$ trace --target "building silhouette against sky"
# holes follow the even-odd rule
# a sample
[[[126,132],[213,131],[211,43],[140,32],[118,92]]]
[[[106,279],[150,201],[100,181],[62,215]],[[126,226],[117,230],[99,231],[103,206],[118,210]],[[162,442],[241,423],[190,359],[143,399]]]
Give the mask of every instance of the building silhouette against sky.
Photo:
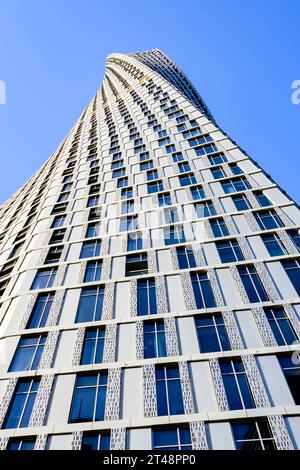
[[[102,85],[66,138],[43,166],[0,210],[0,449],[194,449],[300,449],[300,404],[298,342],[300,335],[300,260],[299,209],[284,191],[218,126],[200,95],[172,60],[158,49],[141,53],[109,55]]]

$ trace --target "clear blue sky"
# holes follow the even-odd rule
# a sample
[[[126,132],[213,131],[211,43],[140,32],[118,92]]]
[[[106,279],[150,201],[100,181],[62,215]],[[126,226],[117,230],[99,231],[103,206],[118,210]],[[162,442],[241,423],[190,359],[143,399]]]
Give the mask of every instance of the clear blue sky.
[[[266,170],[296,201],[300,202],[299,163],[299,136],[300,106],[291,103],[291,83],[300,78],[299,32],[300,0],[191,0],[187,1],[161,0],[0,0],[1,12],[0,45],[0,79],[5,81],[7,89],[7,105],[0,105],[0,204],[12,195],[42,164],[65,136],[97,89],[103,76],[105,57],[111,52],[129,52],[157,47],[165,51],[180,66],[202,95],[220,126]]]

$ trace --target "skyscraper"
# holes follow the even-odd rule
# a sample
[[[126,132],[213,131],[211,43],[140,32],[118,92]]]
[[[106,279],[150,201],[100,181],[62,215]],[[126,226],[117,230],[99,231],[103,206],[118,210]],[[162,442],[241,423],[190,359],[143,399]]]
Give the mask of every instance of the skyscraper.
[[[300,261],[299,208],[283,190],[219,127],[199,94],[175,63],[159,50],[131,54],[110,54],[103,83],[66,138],[43,166],[0,210],[0,449],[180,449],[300,449],[300,403],[298,345],[300,334]]]

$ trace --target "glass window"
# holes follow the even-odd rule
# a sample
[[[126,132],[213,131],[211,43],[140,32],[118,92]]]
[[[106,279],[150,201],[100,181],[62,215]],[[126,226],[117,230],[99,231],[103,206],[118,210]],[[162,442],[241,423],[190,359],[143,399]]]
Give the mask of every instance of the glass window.
[[[133,195],[133,191],[132,187],[128,187],[130,188],[123,188],[121,191],[121,199],[127,199],[132,197]]]
[[[129,235],[128,233],[127,246],[127,250],[130,251],[139,250],[143,248],[143,243],[142,234],[140,233],[130,233]]]
[[[49,245],[50,244],[54,244],[62,242],[66,231],[66,229],[56,229],[58,230],[54,230],[50,239]]]
[[[124,163],[122,159],[115,161],[111,164],[111,170],[114,170],[124,166]]]
[[[158,180],[160,181],[150,182],[152,183],[147,183],[148,193],[148,194],[152,194],[161,191],[163,191],[163,185],[162,181]]]
[[[188,140],[190,147],[194,147],[198,145],[204,144],[206,142],[210,142],[213,140],[211,136],[209,135],[203,135],[200,137],[196,137]]]
[[[269,300],[268,296],[261,281],[257,272],[254,266],[238,266],[238,271],[240,275],[242,282],[248,296],[250,303],[261,302]]]
[[[241,195],[237,195],[232,197],[233,203],[234,201],[235,206],[238,211],[242,211],[247,210],[251,208],[250,204],[246,196],[242,194]]]
[[[193,249],[190,247],[177,247],[176,249],[178,261],[179,268],[181,269],[185,269],[192,268],[196,267],[196,261],[194,256]]]
[[[240,178],[232,179],[225,181],[221,183],[225,194],[229,194],[234,192],[243,191],[250,188],[250,185],[246,178],[242,177]]]
[[[235,164],[230,164],[229,166],[233,174],[236,175],[242,174],[244,173],[242,169],[236,164],[234,163]]]
[[[92,196],[88,198],[87,207],[93,207],[99,205],[99,196]]]
[[[78,375],[76,380],[69,419],[69,423],[75,423],[95,421],[100,421],[104,420],[107,386],[107,373],[101,371],[101,373],[88,375]]]
[[[196,303],[197,309],[207,308],[211,308],[216,306],[216,305],[213,293],[210,282],[208,278],[207,273],[196,273],[192,272],[191,277],[192,285]]]
[[[253,214],[261,230],[266,230],[280,227],[284,226],[281,220],[277,214],[274,210],[267,210],[269,211],[264,211],[254,212]]]
[[[50,248],[44,262],[44,264],[51,264],[59,262],[63,249],[63,245],[59,246],[51,247]]]
[[[126,217],[122,217],[120,220],[120,227],[119,229],[121,232],[126,231],[133,230],[137,230],[138,228],[138,216],[136,215],[129,215]]]
[[[173,209],[166,209],[164,210],[165,222],[166,224],[175,223],[179,221],[179,218],[178,213],[176,208],[171,208]]]
[[[155,321],[144,321],[144,359],[159,357],[167,357],[166,348],[166,342],[164,320],[159,320]]]
[[[277,308],[266,308],[265,311],[266,317],[275,337],[277,342],[279,346],[292,344],[293,342],[297,340],[297,337],[290,321],[290,320],[285,311],[281,306]]]
[[[171,197],[170,193],[161,193],[163,194],[158,194],[158,199],[159,205],[160,207],[168,205],[171,205],[172,203]]]
[[[128,185],[128,177],[122,177],[124,178],[119,178],[117,182],[117,188],[123,188],[123,187]],[[131,195],[130,197],[132,197]]]
[[[272,256],[279,256],[287,254],[287,253],[280,239],[277,234],[270,234],[266,235],[262,235],[262,239],[271,257]]]
[[[190,189],[193,200],[195,200],[204,199],[206,196],[204,189],[203,190],[202,186],[193,186],[195,187],[191,187]]]
[[[300,235],[298,230],[290,230],[292,231],[288,231],[288,233],[293,242],[300,253]]]
[[[207,144],[209,145],[204,145],[200,147],[195,149],[196,154],[197,156],[201,156],[203,155],[212,153],[217,151],[218,150],[215,144]]]
[[[47,321],[50,310],[51,309],[54,297],[54,293],[50,293],[46,294],[39,294],[36,301],[29,319],[26,327],[27,329],[36,328],[41,328],[45,326]]]
[[[229,236],[229,232],[226,225],[224,220],[220,218],[218,219],[214,219],[210,221],[210,224],[212,232],[214,236],[215,237]]]
[[[300,373],[300,369],[299,354],[295,361],[291,354],[288,356],[282,356],[278,358],[283,372],[285,376],[287,382],[291,393],[294,399],[296,405],[300,405],[300,383],[299,379]]]
[[[76,323],[84,322],[95,321],[101,320],[104,294],[104,287],[99,287],[91,289],[82,289],[78,308],[76,316]]]
[[[37,440],[33,437],[21,437],[19,438],[10,438],[7,445],[6,450],[11,451],[18,451],[22,450],[23,451],[30,450],[34,450],[36,441]]]
[[[180,162],[184,160],[184,158],[181,152],[177,152],[173,154],[172,157],[174,163],[176,163]]]
[[[249,421],[240,422],[232,424],[232,429],[236,447],[237,450],[256,450],[276,450],[275,441],[268,423],[266,420],[256,421]]]
[[[182,394],[181,383],[180,378],[179,367],[174,365],[166,366],[156,366],[155,374],[156,378],[157,411],[158,416],[184,414],[184,408]]]
[[[102,264],[102,260],[99,260],[95,261],[91,261],[87,263],[87,265],[83,282],[92,282],[99,281],[101,278]]]
[[[62,216],[64,215],[60,216],[56,216],[53,220],[51,227],[52,229],[54,228],[58,228],[64,225],[66,216]]]
[[[60,194],[60,195],[57,202],[58,202],[58,203],[67,201],[69,197],[70,193],[71,192],[68,192],[64,193]]]
[[[192,450],[191,437],[189,427],[167,427],[153,430],[153,449],[161,451],[164,450],[169,450],[173,451],[182,450]]]
[[[199,218],[208,217],[216,215],[216,210],[212,202],[210,201],[205,201],[207,202],[199,203],[195,203],[194,205],[197,217]]]
[[[215,315],[202,315],[196,318],[195,321],[196,327],[200,350],[201,353],[222,351],[231,350],[231,348],[226,329],[223,318],[221,314],[217,314]]]
[[[286,272],[298,295],[300,295],[300,265],[298,260],[294,260],[292,261],[286,261],[282,262],[282,265]]]
[[[93,257],[100,256],[101,242],[100,240],[94,240],[96,241],[91,241],[83,242],[81,251],[80,255],[80,259],[88,258]]]
[[[88,224],[87,230],[86,233],[86,238],[90,238],[99,236],[100,232],[100,223],[94,222],[96,223],[92,223]]]
[[[45,269],[38,270],[38,271],[32,284],[31,289],[32,290],[52,287],[54,282],[57,271],[57,267],[53,268]]]
[[[89,212],[89,216],[88,218],[89,222],[91,220],[95,220],[100,218],[101,216],[101,210],[98,206],[97,208],[91,208]]]
[[[189,174],[185,175],[179,175],[179,180],[181,187],[182,187],[195,184],[197,183],[196,179],[194,175],[195,174]]]
[[[218,165],[224,163],[228,161],[226,156],[224,154],[220,153],[221,154],[218,154],[211,156],[208,157],[211,164],[212,165]]]
[[[154,279],[142,279],[137,282],[137,315],[143,315],[156,314],[157,312],[156,296],[155,281]]]
[[[147,253],[138,253],[136,254],[128,255],[126,256],[126,260],[125,275],[128,276],[134,276],[146,274],[148,273],[148,262]]]
[[[218,167],[211,169],[211,172],[214,179],[219,179],[225,177],[226,175],[222,167]]]
[[[15,353],[9,369],[9,372],[23,371],[28,370],[36,370],[38,367],[44,348],[47,336],[47,334],[41,334],[43,335],[26,336],[22,337],[19,342]]]
[[[169,227],[164,229],[164,237],[165,245],[170,245],[179,243],[183,243],[186,241],[184,231],[182,226],[171,226]]]
[[[147,181],[150,181],[158,179],[158,173],[156,169],[148,171],[147,172]]]
[[[183,163],[178,163],[178,168],[180,173],[183,173],[191,171],[191,170],[190,166],[188,162],[181,162]]]
[[[223,381],[229,407],[230,410],[255,408],[254,401],[250,389],[247,376],[243,365],[242,361],[238,359],[232,360],[220,360],[220,367]]]
[[[239,244],[237,240],[230,240],[222,242],[221,241],[216,243],[217,249],[222,263],[236,262],[244,259],[244,257],[240,248]]]
[[[86,329],[84,340],[82,353],[81,360],[80,364],[89,364],[102,363],[105,338],[105,326],[100,328],[90,328]]]
[[[40,380],[38,377],[33,379],[19,379],[12,397],[4,422],[3,427],[5,429],[20,428],[28,426],[32,411],[35,401],[39,386]]]
[[[263,207],[270,206],[272,204],[269,199],[265,196],[263,192],[259,191],[255,191],[254,194],[260,206]]]
[[[148,170],[152,168],[153,168],[153,161],[151,160],[143,162],[140,163],[140,171]]]
[[[97,432],[84,432],[83,435],[81,446],[81,450],[87,451],[94,450],[110,450],[110,434],[109,432],[101,431],[101,433]]]

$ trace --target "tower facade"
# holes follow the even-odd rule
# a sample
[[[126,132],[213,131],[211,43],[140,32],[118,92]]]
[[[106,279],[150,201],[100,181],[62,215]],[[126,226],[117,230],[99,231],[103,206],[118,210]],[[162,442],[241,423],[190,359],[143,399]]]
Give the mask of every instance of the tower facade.
[[[0,449],[148,449],[198,450],[207,449],[300,449],[300,402],[298,344],[300,333],[300,212],[296,204],[216,123],[201,97],[179,68],[160,50],[132,54],[112,54],[108,57],[103,83],[66,138],[43,166],[0,210]]]

